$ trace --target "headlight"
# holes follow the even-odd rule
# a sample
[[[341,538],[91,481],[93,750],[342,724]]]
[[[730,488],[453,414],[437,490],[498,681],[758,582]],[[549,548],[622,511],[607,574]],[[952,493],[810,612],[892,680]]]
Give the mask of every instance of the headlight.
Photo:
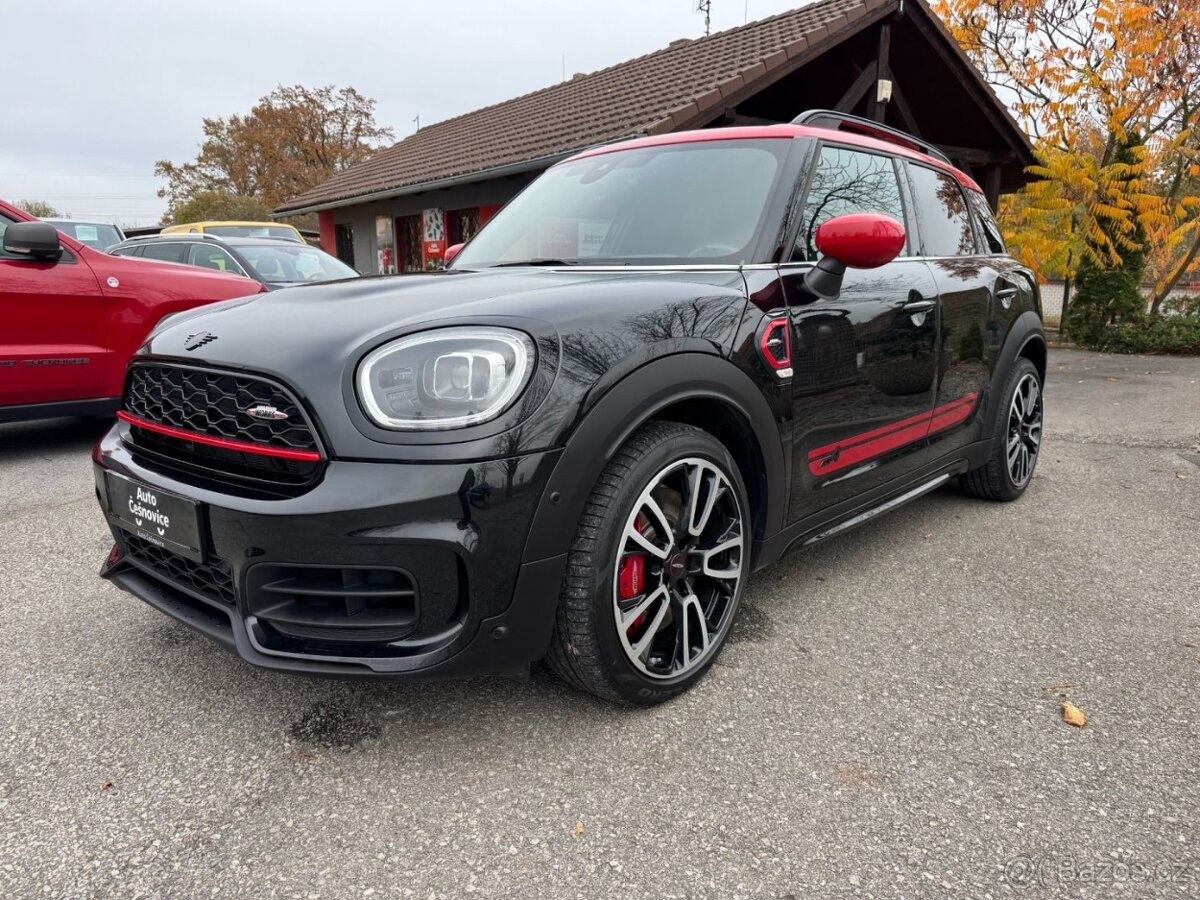
[[[452,327],[414,334],[389,343],[373,351],[361,362],[357,376],[358,396],[369,417],[380,427],[401,430],[445,430],[469,426],[495,418],[515,400],[528,382],[534,368],[535,348],[532,340],[522,332],[492,327]]]

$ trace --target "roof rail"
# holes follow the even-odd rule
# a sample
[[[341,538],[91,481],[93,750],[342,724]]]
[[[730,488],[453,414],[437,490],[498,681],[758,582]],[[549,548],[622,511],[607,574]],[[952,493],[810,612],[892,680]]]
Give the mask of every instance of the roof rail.
[[[826,128],[861,134],[906,147],[933,157],[949,165],[953,165],[947,155],[935,146],[919,139],[908,133],[865,118],[831,110],[815,109],[804,112],[792,120],[792,124]]]
[[[199,232],[180,232],[160,233],[127,237],[124,243],[145,241],[166,238],[184,240],[196,240],[213,241],[219,243],[223,243],[222,239],[216,235]]]

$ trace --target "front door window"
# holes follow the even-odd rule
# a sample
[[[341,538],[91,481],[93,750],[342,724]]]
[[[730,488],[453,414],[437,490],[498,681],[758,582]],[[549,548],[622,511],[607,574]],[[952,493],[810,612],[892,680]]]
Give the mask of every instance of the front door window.
[[[793,260],[816,261],[819,256],[815,246],[815,235],[819,226],[830,219],[847,214],[869,212],[885,214],[903,223],[905,219],[899,184],[894,165],[889,157],[856,151],[834,146],[824,146],[822,150],[807,193],[803,221],[795,246]]]

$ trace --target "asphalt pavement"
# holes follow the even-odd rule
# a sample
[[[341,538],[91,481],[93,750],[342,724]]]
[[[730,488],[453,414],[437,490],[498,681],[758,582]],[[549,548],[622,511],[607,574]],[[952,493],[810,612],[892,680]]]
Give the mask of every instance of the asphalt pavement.
[[[110,542],[94,497],[88,451],[104,428],[80,419],[0,426],[0,898],[144,898],[539,897],[691,898],[1195,896],[1200,885],[1200,359],[1120,357],[1056,350],[1050,359],[1045,450],[1027,496],[1011,506],[971,500],[948,488],[759,575],[719,663],[693,692],[654,710],[617,709],[573,692],[539,669],[528,678],[409,684],[309,680],[255,670],[96,577]],[[1060,719],[1064,698],[1086,711],[1089,724],[1078,730]]]

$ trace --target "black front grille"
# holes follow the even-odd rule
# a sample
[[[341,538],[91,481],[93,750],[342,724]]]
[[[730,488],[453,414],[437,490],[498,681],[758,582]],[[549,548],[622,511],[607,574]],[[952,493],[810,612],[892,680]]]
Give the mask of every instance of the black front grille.
[[[317,442],[304,414],[288,393],[273,383],[258,378],[203,369],[149,364],[131,368],[125,400],[125,411],[145,420],[202,435],[293,450],[318,450]],[[274,408],[284,419],[262,420],[250,417],[245,411],[259,406]]]
[[[195,592],[205,597],[230,606],[236,604],[231,568],[224,560],[215,559],[209,563],[199,563],[176,554],[133,535],[124,534],[125,553],[130,560],[140,564],[175,586]]]
[[[130,369],[124,405],[125,411],[136,418],[184,432],[254,446],[292,451],[320,452],[316,437],[303,410],[286,390],[268,380],[252,376],[197,368],[157,364],[140,364]],[[133,424],[130,444],[140,463],[184,480],[219,488],[231,486],[267,495],[295,496],[315,484],[324,465],[318,460],[297,460],[208,444],[181,436],[165,434]],[[273,408],[282,418],[262,420],[246,415],[246,411],[260,406]]]

